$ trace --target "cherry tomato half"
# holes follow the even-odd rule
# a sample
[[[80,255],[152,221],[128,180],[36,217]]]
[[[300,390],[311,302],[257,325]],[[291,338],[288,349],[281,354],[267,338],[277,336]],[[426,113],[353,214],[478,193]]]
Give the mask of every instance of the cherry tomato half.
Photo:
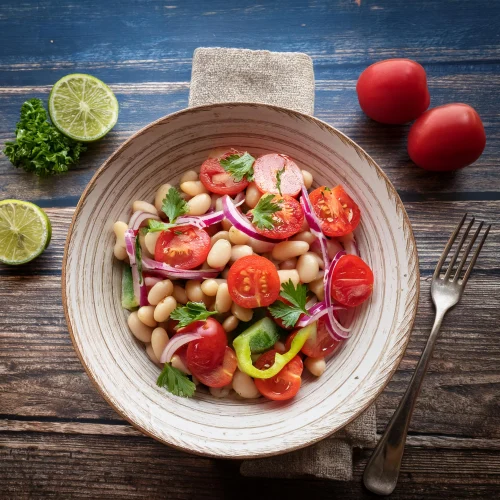
[[[356,89],[360,106],[367,116],[376,121],[387,124],[403,124],[416,119],[430,106],[430,96],[427,85],[426,73],[423,67],[416,62],[408,59],[388,59],[371,65],[363,71],[357,82]]]
[[[280,281],[278,273],[273,263],[264,257],[256,255],[249,255],[236,260],[229,270],[227,280],[230,295],[234,302],[244,308],[253,308],[267,306],[274,302],[279,297],[280,287]]]
[[[481,156],[486,144],[486,136],[481,119],[476,111],[467,104],[453,103],[434,108],[424,113],[411,127],[408,138],[408,152],[412,160],[421,168],[433,171],[448,171],[462,168],[474,162]]]
[[[333,269],[331,292],[332,298],[341,304],[351,307],[357,306],[369,298],[373,289],[374,277],[371,269],[360,257],[352,255],[343,255]]]
[[[155,259],[176,268],[185,269],[193,269],[205,262],[210,249],[210,237],[206,231],[192,226],[180,226],[166,231],[162,231],[156,243],[155,252]]]
[[[207,318],[207,320],[194,322],[186,327],[179,330],[178,335],[195,332],[204,334],[204,337],[198,340],[194,340],[189,343],[187,347],[186,358],[186,363],[189,370],[194,374],[213,370],[222,364],[227,344],[227,335],[219,322],[212,318]]]
[[[293,160],[285,155],[273,153],[262,156],[256,159],[253,167],[254,171],[254,180],[259,190],[263,193],[268,193],[279,194],[277,187],[277,172],[283,169],[285,169],[280,178],[281,182],[280,188],[283,195],[297,196],[301,189],[303,182],[303,177],[301,171]]]
[[[310,193],[309,198],[316,214],[320,220],[323,233],[328,236],[335,237],[342,236],[351,232],[358,226],[360,219],[360,211],[358,206],[344,190],[342,186],[338,185],[332,189],[322,186]]]
[[[202,370],[189,368],[191,372],[200,382],[209,387],[217,388],[226,386],[230,383],[237,367],[237,360],[235,352],[229,347],[225,347],[225,351],[222,364],[211,370]]]
[[[274,225],[272,229],[261,228],[255,227],[255,230],[259,233],[271,239],[285,239],[292,236],[300,231],[304,221],[304,214],[301,205],[296,199],[288,195],[281,196],[277,195],[273,198],[273,202],[280,204],[281,210],[272,215],[273,223]]]
[[[302,353],[309,357],[324,357],[330,354],[340,345],[341,341],[336,340],[330,335],[326,326],[326,319],[322,316],[317,323],[316,335],[307,339],[301,350]],[[288,335],[285,345],[286,351],[290,350],[291,343],[298,330],[297,330]]]
[[[254,381],[259,392],[270,400],[281,401],[290,399],[296,395],[300,388],[301,384],[301,376],[303,369],[303,364],[300,356],[295,356],[277,375],[269,379],[255,379]],[[265,353],[256,361],[255,366],[259,369],[266,369],[274,364],[275,355],[277,351],[273,349]]]
[[[244,154],[236,150],[230,150],[216,158],[210,158],[203,162],[200,172],[200,180],[207,190],[213,193],[224,195],[224,194],[233,195],[240,193],[248,186],[249,182],[245,179],[237,182],[220,164],[220,160],[224,159],[233,154]]]

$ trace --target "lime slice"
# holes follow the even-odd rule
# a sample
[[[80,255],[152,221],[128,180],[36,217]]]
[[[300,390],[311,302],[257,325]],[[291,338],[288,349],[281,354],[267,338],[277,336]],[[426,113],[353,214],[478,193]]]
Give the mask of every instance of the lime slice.
[[[32,260],[42,253],[49,244],[51,237],[51,224],[45,212],[33,203],[17,200],[9,199],[0,201],[0,262],[11,265],[23,264]]]
[[[100,80],[90,75],[84,74],[71,74],[61,78],[53,87],[48,100],[50,118],[57,129],[65,135],[78,141],[89,142],[97,140],[103,137],[113,128],[117,121],[119,108],[117,99],[109,87]]]

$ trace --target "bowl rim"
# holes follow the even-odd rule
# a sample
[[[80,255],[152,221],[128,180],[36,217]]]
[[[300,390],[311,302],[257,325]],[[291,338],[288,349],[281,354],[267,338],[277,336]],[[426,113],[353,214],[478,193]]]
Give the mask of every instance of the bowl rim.
[[[411,336],[418,308],[420,293],[420,269],[418,252],[412,226],[404,205],[395,187],[382,169],[365,150],[341,131],[322,120],[310,115],[291,109],[259,102],[243,102],[224,102],[190,107],[165,115],[143,127],[121,143],[96,171],[82,193],[73,214],[66,238],[62,263],[61,285],[62,291],[62,302],[67,326],[74,349],[87,375],[100,394],[118,415],[143,434],[163,444],[178,450],[199,456],[237,460],[261,458],[280,455],[310,446],[334,434],[357,418],[369,408],[378,398],[390,381],[400,364],[404,355]],[[127,145],[159,124],[195,110],[200,111],[229,106],[236,107],[263,107],[305,119],[327,130],[337,136],[340,140],[353,148],[359,156],[370,164],[384,181],[388,190],[392,193],[396,205],[400,210],[408,231],[408,236],[415,263],[414,267],[416,275],[415,281],[417,285],[412,301],[413,309],[412,317],[408,323],[405,341],[401,345],[400,352],[394,360],[390,371],[386,373],[384,381],[379,388],[342,426],[329,430],[320,436],[284,450],[256,455],[240,456],[228,456],[193,450],[186,446],[174,444],[147,430],[118,408],[107,394],[93,375],[91,369],[85,362],[82,353],[78,347],[74,334],[68,306],[68,298],[66,292],[66,270],[68,262],[69,247],[76,221],[89,192],[102,174]]]

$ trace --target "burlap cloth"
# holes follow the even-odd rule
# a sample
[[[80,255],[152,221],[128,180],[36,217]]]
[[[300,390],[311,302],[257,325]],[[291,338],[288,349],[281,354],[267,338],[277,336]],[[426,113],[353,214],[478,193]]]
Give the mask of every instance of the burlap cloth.
[[[303,53],[282,53],[241,49],[213,48],[199,48],[194,51],[189,102],[189,107],[222,102],[259,102],[285,107],[309,114],[314,113],[314,72],[311,58]],[[287,478],[310,476],[335,480],[351,480],[353,469],[353,447],[373,446],[376,440],[376,426],[375,407],[371,406],[366,412],[333,436],[307,448],[286,454],[262,459],[247,460],[242,463],[240,471],[244,476]]]

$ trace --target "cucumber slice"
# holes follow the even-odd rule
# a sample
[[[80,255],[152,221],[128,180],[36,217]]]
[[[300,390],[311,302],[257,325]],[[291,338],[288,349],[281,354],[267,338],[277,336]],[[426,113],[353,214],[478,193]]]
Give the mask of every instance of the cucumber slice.
[[[252,354],[261,353],[272,348],[279,339],[279,328],[274,321],[267,317],[266,317],[258,321],[248,328],[239,336],[247,339],[249,343],[250,349]]]
[[[123,268],[122,279],[122,307],[128,310],[132,311],[138,308],[139,304],[135,296],[134,291],[132,273],[131,267],[125,264]]]

